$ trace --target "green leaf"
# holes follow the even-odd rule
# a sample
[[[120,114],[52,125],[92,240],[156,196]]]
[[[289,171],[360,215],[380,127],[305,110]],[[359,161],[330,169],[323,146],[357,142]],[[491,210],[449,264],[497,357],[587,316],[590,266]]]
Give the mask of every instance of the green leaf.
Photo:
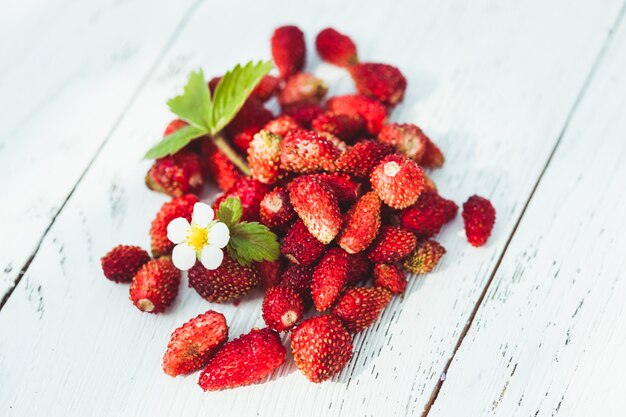
[[[231,256],[241,264],[246,265],[253,261],[257,262],[266,260],[271,261],[277,260],[279,255],[279,245],[277,237],[269,228],[257,222],[242,222],[230,228],[230,240],[227,248]]]
[[[190,74],[188,82],[184,89],[183,94],[170,99],[167,103],[171,111],[182,119],[186,121],[191,125],[199,129],[203,129],[207,131],[211,131],[210,119],[211,117],[211,99],[207,83],[202,70],[198,70]]]
[[[217,214],[217,218],[221,221],[226,224],[229,229],[233,229],[233,227],[239,223],[243,213],[243,208],[240,199],[237,197],[228,197],[221,203],[218,209]]]
[[[226,73],[219,83],[214,94],[213,106],[211,112],[210,134],[215,134],[221,130],[234,118],[256,86],[267,73],[271,70],[272,66],[271,62],[267,61],[260,61],[255,63],[252,60],[243,66],[239,65]]]
[[[199,129],[193,126],[186,126],[178,130],[167,136],[160,142],[149,150],[144,157],[147,159],[154,159],[163,157],[176,152],[181,149],[194,139],[207,134],[206,130]]]

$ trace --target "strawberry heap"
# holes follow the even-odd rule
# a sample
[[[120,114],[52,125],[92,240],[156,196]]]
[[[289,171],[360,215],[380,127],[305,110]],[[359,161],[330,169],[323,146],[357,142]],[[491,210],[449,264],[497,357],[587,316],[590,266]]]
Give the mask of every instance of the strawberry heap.
[[[207,239],[207,232],[198,231],[194,218],[204,185],[213,182],[223,192],[211,206],[230,231],[230,241],[218,266],[212,270],[199,260],[186,272],[189,286],[210,303],[236,302],[259,287],[265,294],[260,313],[267,325],[229,341],[226,317],[210,308],[173,331],[163,362],[163,370],[172,377],[202,370],[198,385],[207,392],[258,383],[288,360],[280,333],[289,334],[291,353],[296,366],[308,380],[317,383],[330,379],[344,369],[352,356],[353,336],[375,323],[394,296],[404,294],[412,274],[427,274],[435,268],[446,251],[434,238],[458,213],[458,204],[440,195],[426,171],[441,167],[445,161],[441,149],[415,124],[389,122],[392,109],[403,100],[408,81],[397,67],[386,64],[360,61],[353,39],[329,27],[319,32],[314,45],[323,61],[344,68],[355,82],[355,94],[327,98],[328,85],[305,70],[306,45],[303,32],[293,25],[276,28],[270,43],[277,76],[261,73],[227,123],[215,129],[191,117],[172,120],[164,134],[169,153],[159,154],[145,177],[149,189],[172,196],[155,215],[149,230],[152,256],[137,246],[116,246],[101,259],[104,275],[111,281],[130,284],[130,300],[142,312],[159,313],[168,310],[179,292],[180,277],[170,225],[175,220],[191,223],[189,242]],[[495,210],[487,198],[472,195],[463,205],[462,214],[467,240],[473,247],[486,244],[495,223]],[[268,249],[255,258],[242,249],[246,239],[257,240],[260,232],[272,235],[277,246],[275,253]],[[208,81],[198,78],[202,94],[217,103],[230,74]],[[187,138],[175,151],[170,145],[181,137]],[[281,112],[274,114],[270,109],[272,99]],[[174,110],[178,97],[167,103]],[[214,115],[204,120],[221,120]]]

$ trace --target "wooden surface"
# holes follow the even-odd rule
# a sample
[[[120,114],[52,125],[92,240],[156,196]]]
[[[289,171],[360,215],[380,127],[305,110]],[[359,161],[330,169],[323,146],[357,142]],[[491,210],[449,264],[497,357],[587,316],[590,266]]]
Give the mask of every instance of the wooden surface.
[[[257,415],[261,416],[518,415],[622,415],[625,334],[623,277],[626,219],[625,186],[626,35],[623,0],[581,1],[396,2],[389,9],[370,1],[331,2],[195,2],[101,1],[85,4],[64,0],[43,4],[31,0],[17,6],[5,0],[0,21],[0,106],[6,121],[0,128],[0,181],[9,202],[2,205],[0,266],[3,270],[0,291],[7,298],[0,312],[0,415],[18,416]],[[172,328],[212,306],[227,315],[233,337],[261,323],[259,293],[238,305],[210,305],[188,288],[182,288],[174,309],[161,316],[141,314],[128,302],[127,286],[111,284],[102,278],[98,258],[118,242],[147,245],[149,221],[166,198],[146,190],[142,178],[149,164],[140,158],[170,120],[164,101],[178,91],[189,71],[200,66],[209,74],[218,74],[238,61],[269,56],[269,37],[274,26],[297,22],[311,41],[319,29],[331,25],[354,36],[362,58],[399,65],[409,80],[408,94],[393,119],[418,123],[440,144],[447,157],[445,166],[432,174],[442,193],[460,203],[474,192],[491,198],[499,214],[493,236],[484,248],[471,248],[457,232],[463,227],[459,217],[439,237],[448,252],[434,274],[412,279],[404,299],[395,299],[374,327],[355,337],[355,356],[346,369],[331,381],[317,386],[306,381],[291,361],[263,384],[219,393],[204,393],[196,386],[197,376],[172,379],[162,373],[159,363]],[[351,82],[341,70],[322,64],[310,53],[309,69],[332,83],[332,93],[351,91]]]

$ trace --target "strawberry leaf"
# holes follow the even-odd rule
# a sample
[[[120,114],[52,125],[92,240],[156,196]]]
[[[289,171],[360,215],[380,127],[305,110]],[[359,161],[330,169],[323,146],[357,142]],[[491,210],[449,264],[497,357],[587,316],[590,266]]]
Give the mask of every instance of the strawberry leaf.
[[[203,129],[207,131],[211,130],[210,120],[211,112],[211,99],[207,83],[202,70],[198,70],[190,74],[188,82],[184,89],[183,94],[168,100],[167,104],[172,112],[193,126],[199,129]]]
[[[224,223],[225,223],[228,228],[231,229],[239,222],[242,216],[243,212],[243,208],[240,199],[237,197],[228,197],[221,203],[218,209],[217,214],[217,218]]]
[[[163,157],[176,152],[185,146],[193,140],[206,134],[206,130],[199,129],[193,126],[186,126],[165,137],[162,141],[150,149],[144,156],[147,159],[154,159]]]
[[[227,248],[229,255],[243,265],[248,265],[253,261],[257,262],[266,260],[271,261],[278,259],[279,253],[279,245],[277,237],[269,228],[257,222],[242,222],[230,228],[230,239]]]

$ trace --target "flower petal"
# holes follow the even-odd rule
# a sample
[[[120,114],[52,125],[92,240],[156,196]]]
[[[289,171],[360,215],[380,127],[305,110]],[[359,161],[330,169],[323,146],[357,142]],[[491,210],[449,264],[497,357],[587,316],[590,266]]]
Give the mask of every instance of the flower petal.
[[[169,240],[176,244],[183,243],[186,239],[190,226],[189,222],[183,217],[173,219],[168,225],[167,228],[167,236]]]
[[[196,258],[196,254],[194,250],[186,244],[182,243],[175,246],[172,253],[172,261],[175,266],[179,269],[185,271],[191,268],[195,264]]]
[[[218,268],[221,264],[223,260],[224,255],[223,251],[219,248],[215,246],[211,245],[206,245],[200,254],[200,260],[203,265],[206,269],[213,270]]]
[[[208,240],[209,244],[217,247],[221,248],[225,247],[228,243],[230,238],[230,232],[228,228],[224,223],[220,222],[216,222],[208,231]]]
[[[214,212],[212,208],[208,205],[204,203],[196,202],[194,206],[192,217],[192,223],[197,226],[205,229],[214,218]]]

